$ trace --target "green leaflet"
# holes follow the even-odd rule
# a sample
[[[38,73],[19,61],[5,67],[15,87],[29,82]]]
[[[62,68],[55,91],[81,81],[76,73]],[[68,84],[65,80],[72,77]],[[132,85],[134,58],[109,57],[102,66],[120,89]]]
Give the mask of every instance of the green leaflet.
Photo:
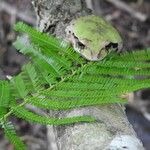
[[[9,81],[12,83],[10,83],[13,89],[13,93],[16,94],[14,96],[18,98],[22,98],[23,99],[28,93],[28,91],[27,91],[25,83],[21,75],[19,75],[17,76],[11,79],[13,80]]]
[[[26,146],[24,144],[20,139],[16,133],[14,127],[10,122],[7,122],[3,124],[4,131],[5,135],[14,146],[15,148],[15,150],[26,150]]]
[[[58,52],[64,53],[62,54],[64,55],[66,54],[68,58],[66,58],[66,61],[69,57],[69,59],[74,60],[80,63],[82,63],[82,59],[79,59],[79,55],[74,53],[72,48],[68,47],[67,42],[66,44],[62,44],[62,41],[60,41],[52,36],[42,33],[25,24],[21,22],[20,22],[16,24],[14,28],[15,28],[15,30],[20,32],[25,33],[29,36],[33,44],[39,47],[39,48],[43,48],[41,49],[46,52],[47,55],[49,53],[47,52],[51,52],[51,57],[53,57],[53,53],[55,56],[56,52],[58,56]],[[48,50],[49,48],[49,51],[47,51]]]
[[[0,106],[0,118],[4,118],[3,117],[7,112],[7,108],[3,106]]]
[[[27,25],[22,22],[18,22],[14,27],[15,30],[20,32],[28,34],[28,36],[29,36],[33,39],[31,40],[38,41],[40,46],[40,44],[45,45],[50,45],[50,46],[54,52],[55,50],[56,52],[60,50],[60,42],[55,38],[53,38],[53,37],[46,34],[39,32],[41,31],[36,30],[33,28]]]
[[[9,107],[10,93],[10,87],[8,82],[6,81],[2,81],[1,79],[0,84],[0,107],[7,107],[5,108]]]
[[[113,68],[109,67],[95,66],[97,65],[91,67],[87,67],[85,70],[86,73],[94,75],[95,74],[111,75],[115,75],[130,76],[148,76],[150,75],[150,71],[147,69],[136,69],[138,70],[131,68],[123,68],[111,67]]]
[[[4,118],[3,117],[7,112],[9,107],[10,97],[10,87],[8,82],[6,81],[0,81],[0,118]]]
[[[55,75],[59,75],[59,76],[63,73],[61,69],[62,66],[56,62],[55,62],[53,58],[49,57],[46,56],[41,53],[38,47],[34,47],[33,49],[33,46],[29,45],[26,46],[26,44],[21,42],[23,41],[19,39],[17,39],[17,40],[14,44],[14,45],[17,49],[18,50],[24,54],[31,56],[35,63],[36,63],[38,57],[38,63],[40,63],[40,61],[43,65],[47,65],[48,66],[48,70]]]
[[[150,59],[150,48],[146,48],[148,49],[140,50],[139,50],[127,52],[124,53],[119,56],[115,56],[115,58],[117,61],[121,61],[120,60],[125,62],[132,61],[136,61],[134,62],[138,61],[138,62],[142,61],[146,61]]]
[[[21,118],[30,122],[33,122],[45,125],[63,125],[75,123],[80,122],[93,122],[96,120],[92,117],[88,116],[80,116],[68,118],[60,118],[62,119],[55,118],[51,118],[38,115],[22,107],[16,107],[18,108],[13,108],[13,112],[15,116],[16,115],[19,118]]]
[[[120,98],[116,96],[111,96],[107,97],[103,96],[104,97],[92,98],[94,97],[79,98],[66,100],[66,99],[61,98],[61,100],[55,99],[51,100],[51,98],[32,97],[27,99],[29,103],[40,108],[46,109],[57,110],[67,110],[81,107],[90,106],[99,105],[103,105],[117,103],[121,103],[123,104],[127,102],[125,99]]]
[[[106,61],[102,61],[96,64],[103,67],[107,67],[112,68],[110,67],[123,68],[132,68],[136,70],[136,69],[139,70],[137,69],[142,69],[146,68],[144,69],[150,68],[150,63],[146,62],[140,62],[134,61],[132,58],[129,63],[129,61],[119,60],[114,60]]]

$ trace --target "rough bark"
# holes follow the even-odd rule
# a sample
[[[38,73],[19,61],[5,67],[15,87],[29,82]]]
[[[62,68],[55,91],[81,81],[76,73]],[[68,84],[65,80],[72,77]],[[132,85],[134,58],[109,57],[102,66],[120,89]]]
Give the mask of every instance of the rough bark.
[[[50,115],[54,115],[58,117],[67,117],[81,115],[91,115],[97,118],[98,122],[92,123],[91,124],[87,123],[78,124],[66,126],[48,127],[48,136],[50,144],[50,149],[58,150],[97,150],[120,150],[124,149],[133,150],[142,150],[144,149],[140,141],[138,140],[134,131],[127,119],[124,110],[124,106],[114,104],[114,105],[91,107],[63,112],[50,112]],[[37,13],[38,25],[41,31],[49,33],[54,35],[60,38],[65,38],[65,29],[68,24],[71,20],[80,16],[91,14],[91,12],[86,6],[85,0],[32,0],[36,13]],[[51,144],[52,140],[55,143]]]

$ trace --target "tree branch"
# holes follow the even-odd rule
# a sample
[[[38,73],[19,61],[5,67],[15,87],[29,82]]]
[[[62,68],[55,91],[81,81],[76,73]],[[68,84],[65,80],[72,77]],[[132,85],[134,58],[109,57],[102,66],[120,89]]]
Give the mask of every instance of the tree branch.
[[[72,150],[70,149],[77,150],[75,149],[81,150],[85,149],[88,150],[101,149],[99,150],[106,149],[111,149],[115,150],[124,148],[138,150],[142,150],[144,149],[140,141],[138,140],[134,131],[127,119],[124,111],[124,107],[118,104],[114,105],[103,106],[91,107],[62,112],[54,111],[49,113],[58,117],[68,117],[80,115],[89,115],[94,116],[99,121],[94,123],[89,124],[89,123],[76,124],[68,126],[55,126],[54,129],[48,127],[48,134],[49,140],[53,139],[56,143],[54,146],[56,150],[56,145],[58,150]],[[38,20],[38,25],[41,30],[42,31],[50,33],[60,38],[65,38],[65,29],[68,24],[71,20],[80,16],[91,14],[91,12],[86,6],[85,0],[32,0],[34,6],[37,14]],[[53,136],[52,138],[50,133],[54,133],[55,137],[55,141]],[[52,143],[49,149],[52,149]]]
[[[17,10],[17,8],[13,7],[9,4],[5,2],[1,1],[3,2],[0,2],[0,11],[4,11],[11,15],[12,16],[16,17],[16,16],[20,19],[24,21],[33,25],[35,25],[36,21],[33,17],[32,19],[31,17],[26,15],[20,11]]]
[[[137,11],[133,9],[128,5],[124,2],[120,0],[106,0],[111,3],[120,9],[121,9],[127,12],[132,16],[140,21],[144,22],[145,20],[146,22],[147,16],[146,15],[140,12],[137,12]]]

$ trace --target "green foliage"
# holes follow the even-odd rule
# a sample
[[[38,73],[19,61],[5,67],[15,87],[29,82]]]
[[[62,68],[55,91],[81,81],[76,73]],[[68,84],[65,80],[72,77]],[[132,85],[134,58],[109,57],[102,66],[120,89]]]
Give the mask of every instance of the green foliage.
[[[69,118],[58,119],[56,118],[51,118],[38,115],[30,111],[23,107],[16,107],[18,108],[14,108],[13,111],[14,115],[18,117],[19,118],[21,118],[30,122],[33,122],[45,125],[61,125],[74,123],[79,122],[91,122],[95,121],[95,119],[89,116],[81,116]]]
[[[16,133],[13,125],[9,122],[5,123],[3,123],[3,127],[2,127],[4,130],[5,135],[9,141],[13,144],[16,150],[26,150],[26,146],[24,144],[20,139]]]
[[[0,90],[1,88],[0,93],[0,106],[3,107],[7,108],[9,106],[10,94],[10,86],[8,82],[6,81],[0,81]]]
[[[150,58],[150,49],[120,54],[112,53],[103,60],[95,62],[91,62],[84,59],[65,43],[53,37],[38,31],[22,23],[18,23],[15,27],[16,31],[27,34],[28,38],[24,37],[24,38],[19,37],[14,44],[17,50],[30,58],[30,62],[23,66],[21,73],[14,77],[9,81],[0,81],[0,123],[7,138],[13,143],[17,150],[23,150],[25,147],[16,134],[13,126],[8,122],[9,116],[15,116],[24,120],[45,125],[63,125],[81,122],[91,122],[95,121],[95,118],[91,116],[76,116],[68,118],[56,118],[53,116],[49,117],[40,115],[26,108],[26,104],[32,105],[38,108],[49,110],[64,110],[75,109],[81,107],[102,105],[118,103],[125,103],[128,101],[122,97],[123,94],[150,87],[150,72],[148,68],[150,68],[150,63],[147,62]],[[134,76],[140,76],[143,78],[137,78]]]

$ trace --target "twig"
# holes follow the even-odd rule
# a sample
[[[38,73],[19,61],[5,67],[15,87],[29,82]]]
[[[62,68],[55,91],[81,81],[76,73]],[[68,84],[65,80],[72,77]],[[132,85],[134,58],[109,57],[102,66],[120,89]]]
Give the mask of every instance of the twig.
[[[8,14],[17,16],[18,18],[24,21],[33,25],[37,24],[36,23],[36,20],[34,18],[27,16],[22,12],[17,10],[18,9],[5,2],[0,2],[0,11],[6,11]]]
[[[132,16],[140,21],[142,21],[142,22],[146,21],[147,17],[146,15],[140,12],[135,11],[137,10],[131,9],[133,8],[129,6],[124,2],[120,0],[106,0],[111,3],[117,7],[127,12],[132,15]]]
[[[39,109],[36,107],[29,104],[26,104],[26,108],[27,108],[39,115],[49,117],[47,113],[46,115],[46,112],[42,111],[44,110]]]
[[[87,7],[91,9],[93,9],[93,1],[91,0],[86,0]]]

